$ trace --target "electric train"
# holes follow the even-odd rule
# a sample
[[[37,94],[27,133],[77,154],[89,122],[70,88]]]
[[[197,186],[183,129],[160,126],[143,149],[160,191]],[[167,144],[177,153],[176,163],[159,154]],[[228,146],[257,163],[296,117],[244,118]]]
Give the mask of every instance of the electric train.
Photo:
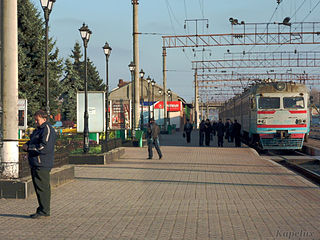
[[[242,126],[242,139],[251,145],[257,145],[263,149],[301,149],[304,141],[308,136],[310,128],[309,93],[308,88],[302,84],[291,82],[267,82],[265,83],[258,83],[253,85],[247,89],[240,95],[236,96],[224,103],[219,113],[219,117],[225,122],[228,119],[232,120],[236,119]]]

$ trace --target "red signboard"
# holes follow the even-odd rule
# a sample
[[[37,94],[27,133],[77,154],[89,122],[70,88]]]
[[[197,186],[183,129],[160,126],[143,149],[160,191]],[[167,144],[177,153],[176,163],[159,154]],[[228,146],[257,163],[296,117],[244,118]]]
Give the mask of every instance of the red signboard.
[[[172,112],[176,112],[181,111],[182,107],[182,103],[179,101],[168,101],[167,104],[167,111]],[[163,109],[163,101],[157,101],[159,102],[155,103],[154,108],[157,109]]]

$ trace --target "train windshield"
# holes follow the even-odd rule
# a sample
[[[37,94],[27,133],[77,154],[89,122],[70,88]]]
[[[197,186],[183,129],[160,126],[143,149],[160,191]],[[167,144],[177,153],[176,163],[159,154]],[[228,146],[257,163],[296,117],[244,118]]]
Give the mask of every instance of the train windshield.
[[[304,98],[302,97],[284,97],[283,100],[283,104],[284,108],[294,108],[299,109],[304,108]]]
[[[259,100],[258,108],[261,109],[275,109],[280,108],[280,98],[278,97],[260,97]]]

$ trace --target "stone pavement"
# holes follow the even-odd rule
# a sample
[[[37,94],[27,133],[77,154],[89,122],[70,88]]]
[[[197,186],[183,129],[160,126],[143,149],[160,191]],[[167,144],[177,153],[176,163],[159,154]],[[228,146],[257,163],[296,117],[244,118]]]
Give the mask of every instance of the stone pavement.
[[[320,191],[319,187],[279,165],[261,157],[251,148],[235,148],[197,147],[196,131],[192,143],[187,145],[180,132],[170,136],[162,136],[161,142],[164,158],[158,161],[157,156],[152,160],[147,160],[147,148],[126,148],[126,153],[123,158],[108,165],[89,165],[76,167],[76,180],[52,190],[52,216],[48,219],[30,219],[26,217],[36,209],[36,198],[32,197],[26,200],[0,199],[0,239],[160,239],[241,239],[320,239]]]

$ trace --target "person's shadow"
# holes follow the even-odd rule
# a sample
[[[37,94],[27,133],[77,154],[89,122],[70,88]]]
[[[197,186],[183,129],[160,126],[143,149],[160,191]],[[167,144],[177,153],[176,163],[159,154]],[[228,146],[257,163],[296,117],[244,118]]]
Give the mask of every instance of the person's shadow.
[[[29,215],[25,215],[11,214],[0,214],[0,217],[5,217],[20,218],[30,218],[30,216]]]

